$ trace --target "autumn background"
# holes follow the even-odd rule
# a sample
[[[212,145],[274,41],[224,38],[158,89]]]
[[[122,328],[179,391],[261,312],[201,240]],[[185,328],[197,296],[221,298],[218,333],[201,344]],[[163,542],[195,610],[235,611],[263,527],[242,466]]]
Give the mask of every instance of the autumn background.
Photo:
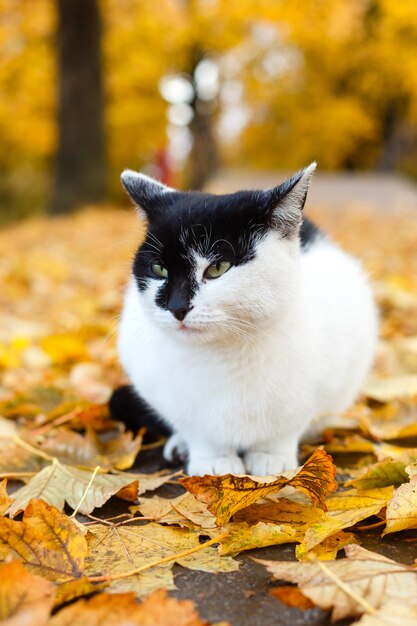
[[[414,1],[374,0],[228,0],[71,0],[0,0],[1,65],[0,69],[1,219],[48,209],[54,213],[68,211],[76,206],[105,199],[122,200],[118,174],[123,168],[146,169],[185,187],[201,188],[218,167],[284,170],[299,168],[316,158],[321,170],[364,170],[399,171],[417,177],[417,8]]]
[[[114,625],[203,626],[226,619],[233,625],[328,624],[330,619],[359,619],[361,626],[417,624],[417,253],[417,2],[411,0],[0,0],[0,479],[0,622],[20,626],[22,615],[35,626]],[[119,175],[125,167],[144,171],[178,187],[219,191],[278,184],[286,174],[314,160],[319,163],[305,210],[345,248],[360,257],[370,275],[380,311],[380,340],[373,373],[355,407],[345,415],[336,416],[317,440],[301,447],[299,473],[274,478],[267,485],[248,478],[189,478],[178,482],[182,469],[167,467],[160,454],[163,441],[146,441],[111,420],[107,404],[113,390],[126,382],[116,357],[115,336],[131,255],[145,231],[120,186]],[[161,589],[197,602],[201,620],[190,603],[166,597]],[[300,586],[271,585],[271,576]],[[343,547],[348,558],[334,560]],[[251,557],[275,561],[257,563]]]

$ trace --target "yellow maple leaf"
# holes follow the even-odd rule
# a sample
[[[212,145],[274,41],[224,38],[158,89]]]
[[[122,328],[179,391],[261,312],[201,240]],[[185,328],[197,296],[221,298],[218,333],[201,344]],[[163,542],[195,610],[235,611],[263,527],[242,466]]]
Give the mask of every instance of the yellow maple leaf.
[[[61,510],[62,510],[66,501],[74,510],[78,508],[79,513],[89,514],[97,507],[101,507],[111,496],[116,495],[123,489],[132,485],[132,491],[122,493],[124,499],[136,500],[138,492],[138,482],[122,475],[96,473],[62,464],[55,460],[38,473],[24,486],[14,492],[14,500],[9,509],[9,513],[12,517],[25,508],[32,498],[39,498]]]
[[[53,583],[41,577],[28,572],[19,560],[8,563],[0,564],[0,622],[5,626],[20,626],[26,624],[33,626],[45,626],[53,606],[55,593],[55,587]]]
[[[5,561],[12,559],[20,560],[28,569],[53,581],[62,581],[81,577],[87,552],[87,546],[86,541],[82,534],[65,514],[41,500],[31,500],[26,508],[22,521],[16,521],[0,516],[0,560]]]
[[[229,474],[222,476],[185,477],[179,481],[200,500],[208,505],[208,510],[216,516],[216,523],[220,526],[225,524],[239,510],[270,494],[280,491],[284,486],[291,486],[300,490],[307,494],[315,506],[326,509],[325,496],[337,488],[335,477],[336,469],[330,456],[321,449],[317,449],[313,454],[297,472],[288,473],[278,477],[264,479],[247,476],[236,476]]]

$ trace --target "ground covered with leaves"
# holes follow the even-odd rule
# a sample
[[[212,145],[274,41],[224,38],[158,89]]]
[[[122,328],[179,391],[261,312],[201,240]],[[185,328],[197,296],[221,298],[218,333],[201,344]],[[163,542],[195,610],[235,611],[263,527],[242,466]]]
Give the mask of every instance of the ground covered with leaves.
[[[382,215],[358,210],[326,215],[317,210],[316,216],[348,250],[360,255],[371,273],[381,310],[381,341],[374,372],[358,404],[346,415],[324,416],[319,440],[303,445],[300,454],[301,467],[275,477],[186,477],[174,467],[151,471],[145,460],[150,451],[157,456],[163,442],[143,443],[143,432],[135,436],[111,420],[106,406],[112,390],[125,382],[115,352],[115,330],[131,254],[143,231],[135,216],[108,206],[68,218],[42,219],[18,224],[0,233],[0,310],[0,479],[0,620],[8,626],[77,624],[179,626],[207,626],[190,601],[169,596],[166,591],[175,589],[175,571],[203,572],[232,581],[239,573],[244,553],[257,557],[257,564],[268,577],[279,624],[282,611],[314,613],[315,623],[348,619],[365,626],[417,624],[417,292],[417,223],[408,215]],[[385,542],[393,533],[404,547],[401,563],[383,556]],[[283,560],[265,560],[262,547],[286,545],[293,552]],[[365,539],[372,534],[373,550]],[[198,602],[198,594],[188,596]]]

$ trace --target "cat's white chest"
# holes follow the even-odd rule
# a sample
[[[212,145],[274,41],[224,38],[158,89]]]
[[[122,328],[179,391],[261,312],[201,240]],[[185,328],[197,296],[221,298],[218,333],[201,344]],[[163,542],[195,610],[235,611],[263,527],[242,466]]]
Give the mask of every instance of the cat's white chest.
[[[138,392],[177,432],[184,433],[185,437],[199,437],[211,442],[214,446],[222,444],[226,440],[236,448],[243,449],[278,433],[288,426],[285,422],[289,415],[298,416],[309,410],[312,395],[307,391],[300,393],[301,384],[305,384],[306,372],[294,351],[294,345],[287,346],[285,340],[272,337],[267,344],[242,346],[238,349],[233,343],[219,351],[203,346],[190,345],[185,341],[173,339],[162,331],[148,328],[149,321],[142,317],[140,326],[136,316],[129,320],[129,306],[122,321],[119,343],[123,364]]]

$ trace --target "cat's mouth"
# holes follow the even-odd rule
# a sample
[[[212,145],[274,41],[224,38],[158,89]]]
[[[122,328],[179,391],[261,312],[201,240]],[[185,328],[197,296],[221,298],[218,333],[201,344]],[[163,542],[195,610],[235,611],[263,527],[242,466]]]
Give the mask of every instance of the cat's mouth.
[[[178,330],[184,333],[190,333],[188,334],[197,333],[201,333],[203,329],[192,327],[182,322],[180,326],[178,326]]]

